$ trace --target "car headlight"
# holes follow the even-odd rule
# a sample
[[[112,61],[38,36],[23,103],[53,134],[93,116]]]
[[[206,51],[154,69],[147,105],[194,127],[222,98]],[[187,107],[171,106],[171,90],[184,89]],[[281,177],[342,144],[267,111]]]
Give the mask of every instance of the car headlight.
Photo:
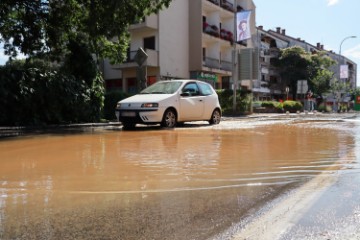
[[[144,103],[140,106],[143,108],[156,108],[160,105],[157,103]]]

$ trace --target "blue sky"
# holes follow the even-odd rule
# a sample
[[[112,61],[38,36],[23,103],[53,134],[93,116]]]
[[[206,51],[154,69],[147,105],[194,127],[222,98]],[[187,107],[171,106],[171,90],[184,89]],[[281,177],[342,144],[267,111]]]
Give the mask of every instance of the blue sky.
[[[263,25],[265,30],[276,30],[276,26],[286,30],[286,35],[296,38],[300,38],[315,46],[319,42],[323,45],[326,50],[332,50],[338,54],[341,46],[341,54],[357,63],[358,69],[358,87],[360,83],[360,29],[358,25],[360,21],[360,0],[253,0],[256,6],[256,26]],[[342,40],[349,36],[357,36],[357,38],[351,38],[346,40],[341,44]]]

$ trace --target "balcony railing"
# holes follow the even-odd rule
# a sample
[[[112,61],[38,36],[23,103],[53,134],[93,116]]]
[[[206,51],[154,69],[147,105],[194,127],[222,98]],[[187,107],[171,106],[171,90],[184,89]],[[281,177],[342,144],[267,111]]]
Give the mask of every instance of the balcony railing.
[[[158,29],[158,15],[154,14],[150,14],[152,15],[147,16],[139,21],[134,23],[130,25],[129,30],[137,30],[145,28],[150,29]]]
[[[224,60],[221,60],[213,58],[206,57],[204,60],[203,64],[205,67],[222,70],[227,71],[232,71],[232,62]]]
[[[221,7],[231,12],[234,12],[234,5],[231,3],[225,0],[222,0],[221,3]]]
[[[223,39],[229,41],[232,45],[234,41],[234,37],[232,32],[230,31],[224,30],[226,29],[221,29],[220,32],[220,37]]]
[[[128,51],[127,53],[127,57],[125,61],[123,62],[126,63],[130,63],[135,61],[134,58],[137,52],[138,51]]]
[[[223,60],[221,60],[220,64],[220,68],[223,70],[228,71],[232,71],[232,62]]]
[[[204,32],[210,35],[215,37],[219,37],[220,36],[220,32],[217,26],[215,25],[211,25],[205,22],[203,24],[203,32]]]
[[[230,2],[226,0],[207,0],[210,2],[227,10],[231,12],[234,12],[234,5]]]
[[[220,32],[216,25],[211,25],[205,22],[203,24],[203,32],[204,32],[210,35],[215,37],[219,37],[224,40],[228,41],[232,44],[234,41],[234,37],[232,32],[225,29],[220,29]]]
[[[149,49],[145,49],[145,51],[148,56],[147,60],[146,61],[146,65],[149,66],[157,66],[159,65],[158,56],[158,52],[155,50]],[[135,63],[135,55],[136,55],[138,51],[128,51],[127,53],[127,57],[123,64]],[[123,65],[121,64],[116,67],[120,67]]]
[[[211,68],[220,69],[220,64],[219,59],[210,58],[206,57],[204,62],[204,66]]]
[[[219,0],[207,0],[210,2],[214,3],[215,5],[219,5]]]

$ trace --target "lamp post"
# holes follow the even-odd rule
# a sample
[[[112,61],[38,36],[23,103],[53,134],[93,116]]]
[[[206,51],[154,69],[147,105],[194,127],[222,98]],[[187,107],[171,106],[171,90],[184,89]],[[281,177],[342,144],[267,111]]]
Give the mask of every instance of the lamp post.
[[[342,68],[342,63],[341,59],[343,59],[341,55],[342,44],[348,39],[352,38],[356,38],[356,36],[349,36],[347,37],[346,37],[341,41],[339,49],[339,59],[340,57],[339,62],[339,82],[340,82],[342,75],[342,71],[341,71],[343,67]],[[335,107],[335,99],[334,100],[334,107],[333,109],[334,111],[337,110],[337,107]],[[337,93],[339,95],[340,94],[341,96],[341,90],[339,89]],[[340,96],[337,96],[337,97],[338,98]],[[346,74],[348,74],[347,72]],[[335,98],[335,96],[333,97]]]
[[[341,57],[341,48],[344,41],[351,38],[356,38],[356,36],[349,36],[345,38],[341,41],[341,42],[339,50],[339,54]]]
[[[347,37],[346,37],[341,41],[339,49],[339,59],[340,57],[339,62],[339,81],[341,78],[341,66],[343,62],[343,61],[340,60],[345,58],[342,58],[341,53],[342,45],[344,42],[345,41],[348,39],[352,38],[356,38],[356,36],[349,36]]]

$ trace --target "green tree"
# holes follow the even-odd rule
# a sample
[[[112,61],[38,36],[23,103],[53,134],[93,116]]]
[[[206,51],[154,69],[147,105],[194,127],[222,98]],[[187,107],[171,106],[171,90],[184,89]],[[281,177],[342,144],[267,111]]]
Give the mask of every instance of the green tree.
[[[276,66],[279,67],[280,73],[282,80],[282,90],[286,85],[290,87],[294,99],[296,98],[297,86],[297,80],[308,80],[308,85],[314,94],[321,97],[324,93],[329,91],[330,87],[330,83],[333,78],[334,73],[328,69],[336,62],[326,55],[326,52],[319,52],[313,53],[307,52],[302,48],[298,46],[294,46],[286,49],[282,49],[278,61],[276,62]]]
[[[331,86],[331,80],[333,79],[334,73],[327,69],[321,69],[321,68],[317,70],[313,77],[310,81],[310,87],[315,95],[319,96],[322,100],[323,98],[323,94],[328,92],[330,90]]]
[[[125,58],[129,40],[128,28],[129,24],[141,21],[145,16],[158,11],[163,7],[168,7],[172,0],[109,0],[105,1],[99,0],[65,0],[61,1],[41,0],[0,0],[0,42],[4,43],[5,54],[11,57],[17,56],[19,52],[31,57],[47,55],[52,60],[61,60],[61,57],[71,50],[68,46],[69,42],[74,41],[80,37],[87,43],[87,48],[99,58],[108,58],[114,62],[122,62]]]
[[[358,88],[350,89],[350,93],[354,96],[353,97],[357,95],[360,95],[360,87],[356,87]]]
[[[323,94],[327,92],[331,89],[331,82],[334,78],[334,74],[335,73],[328,69],[332,66],[337,62],[327,56],[326,52],[321,51],[311,55],[311,63],[309,67],[308,66],[309,74],[309,86],[311,90],[312,88],[313,93],[321,98],[322,101],[323,97]]]
[[[299,46],[295,46],[280,50],[280,56],[275,64],[279,69],[280,75],[282,80],[281,85],[281,89],[285,89],[285,87],[289,85],[290,91],[293,95],[293,99],[296,99],[297,85],[297,81],[304,79],[304,80],[309,78],[309,73],[308,68],[311,63],[311,58],[309,53],[305,52],[305,50]]]

